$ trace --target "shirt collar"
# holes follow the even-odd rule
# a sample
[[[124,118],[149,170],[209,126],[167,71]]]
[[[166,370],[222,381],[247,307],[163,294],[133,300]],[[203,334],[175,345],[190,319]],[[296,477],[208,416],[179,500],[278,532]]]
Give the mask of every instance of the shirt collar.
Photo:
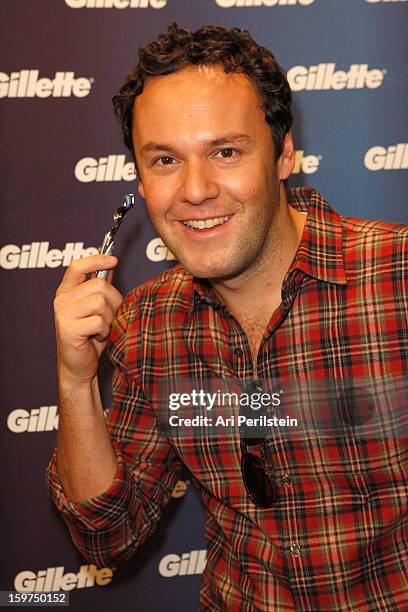
[[[293,270],[297,269],[314,278],[327,282],[342,285],[347,285],[344,263],[343,248],[343,231],[341,221],[341,217],[325,200],[316,190],[310,187],[299,187],[288,190],[287,195],[289,204],[296,209],[308,213],[300,243],[293,261],[288,271],[286,279]],[[216,308],[223,306],[208,280],[192,277],[192,297],[191,304],[192,310],[197,303],[207,303]]]
[[[224,307],[223,303],[219,299],[211,284],[208,280],[192,277],[193,289],[192,296],[192,300],[191,305],[193,309],[196,304],[202,303],[211,304],[215,308],[220,308]]]
[[[296,209],[307,213],[307,219],[298,249],[290,269],[298,269],[315,278],[326,282],[343,285],[347,284],[344,262],[343,247],[343,230],[340,216],[324,199],[317,191],[310,187],[298,187],[288,191],[288,203]]]

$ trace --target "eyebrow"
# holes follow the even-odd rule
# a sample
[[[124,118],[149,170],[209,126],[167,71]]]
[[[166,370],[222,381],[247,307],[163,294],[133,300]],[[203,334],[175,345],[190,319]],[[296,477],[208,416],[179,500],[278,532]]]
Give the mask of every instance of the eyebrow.
[[[204,145],[205,148],[210,148],[228,145],[230,144],[247,143],[251,141],[250,137],[245,134],[230,134],[222,137],[205,142]],[[172,146],[168,144],[162,143],[157,143],[150,141],[141,148],[142,152],[171,152],[175,153],[176,149]]]

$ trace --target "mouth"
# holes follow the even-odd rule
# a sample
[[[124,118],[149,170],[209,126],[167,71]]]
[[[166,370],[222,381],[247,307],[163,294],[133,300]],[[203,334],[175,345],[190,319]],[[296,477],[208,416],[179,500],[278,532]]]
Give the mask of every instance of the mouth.
[[[226,216],[210,218],[206,219],[194,220],[195,219],[190,220],[186,220],[182,221],[183,225],[196,231],[201,231],[214,228],[214,227],[222,225],[229,221],[233,215],[226,215]]]

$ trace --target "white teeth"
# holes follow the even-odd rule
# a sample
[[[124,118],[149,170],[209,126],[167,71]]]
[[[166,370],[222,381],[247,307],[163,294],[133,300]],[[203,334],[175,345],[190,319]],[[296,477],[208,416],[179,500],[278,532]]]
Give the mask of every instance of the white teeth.
[[[183,224],[194,229],[204,229],[211,228],[218,225],[222,224],[230,219],[232,215],[227,216],[214,218],[210,219],[202,220],[193,220],[183,221]]]

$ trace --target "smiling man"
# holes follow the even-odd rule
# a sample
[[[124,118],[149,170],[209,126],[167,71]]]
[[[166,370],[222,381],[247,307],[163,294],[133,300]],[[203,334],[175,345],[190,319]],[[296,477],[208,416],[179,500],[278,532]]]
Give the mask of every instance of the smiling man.
[[[253,280],[253,285],[258,285],[258,273],[267,276],[279,261],[278,256],[288,238],[291,250],[295,250],[300,236],[296,236],[290,215],[303,225],[303,215],[292,208],[288,209],[282,181],[289,176],[293,167],[293,147],[289,133],[284,137],[283,152],[276,167],[271,161],[275,155],[271,130],[267,123],[253,82],[243,73],[225,73],[222,65],[189,67],[174,74],[149,80],[135,104],[133,136],[140,175],[139,192],[146,201],[151,218],[159,234],[188,270],[198,277],[213,279],[236,279],[236,283],[243,283],[241,277]],[[286,271],[290,261],[285,261]],[[202,250],[205,245],[205,259]]]
[[[197,277],[208,279],[222,300],[237,317],[246,331],[252,347],[255,363],[257,347],[272,312],[280,303],[282,282],[296,251],[305,221],[305,215],[288,205],[283,181],[291,174],[294,163],[293,142],[288,132],[283,137],[277,162],[271,127],[265,122],[265,114],[254,83],[245,73],[225,73],[223,66],[206,64],[186,68],[173,74],[149,79],[134,105],[133,142],[140,175],[139,193],[145,199],[153,224],[167,246],[190,273]],[[254,298],[258,304],[257,313],[253,311]],[[251,327],[255,313],[257,330]]]
[[[51,494],[67,523],[75,544],[91,562],[109,565],[128,558],[155,527],[177,481],[182,463],[190,470],[204,505],[208,556],[201,592],[202,611],[308,610],[399,610],[408,605],[407,546],[407,437],[356,430],[356,425],[380,415],[384,423],[387,415],[386,398],[404,399],[407,364],[407,227],[342,217],[311,187],[286,191],[285,182],[294,166],[290,90],[284,74],[270,51],[256,44],[247,32],[209,25],[191,33],[175,26],[141,51],[139,61],[113,102],[138,170],[138,187],[157,231],[180,264],[132,291],[124,301],[111,283],[96,278],[86,279],[86,273],[115,267],[117,259],[96,255],[70,264],[55,298],[60,406],[58,445],[48,469]],[[188,380],[195,392],[211,379],[246,389],[258,402],[262,391],[271,391],[271,381],[347,383],[346,404],[354,401],[351,414],[344,412],[344,394],[334,406],[342,419],[327,435],[284,435],[276,429],[278,402],[268,404],[262,427],[251,436],[235,427],[213,436],[209,430],[210,413],[191,412],[192,419],[177,418],[177,422],[200,423],[198,431],[162,428],[161,389],[170,381]],[[109,354],[114,365],[113,404],[105,420],[97,383],[97,362],[110,336]],[[391,382],[391,394],[370,393],[383,380]],[[355,389],[363,381],[371,401],[365,405]],[[246,419],[238,402],[233,406],[231,419]]]

